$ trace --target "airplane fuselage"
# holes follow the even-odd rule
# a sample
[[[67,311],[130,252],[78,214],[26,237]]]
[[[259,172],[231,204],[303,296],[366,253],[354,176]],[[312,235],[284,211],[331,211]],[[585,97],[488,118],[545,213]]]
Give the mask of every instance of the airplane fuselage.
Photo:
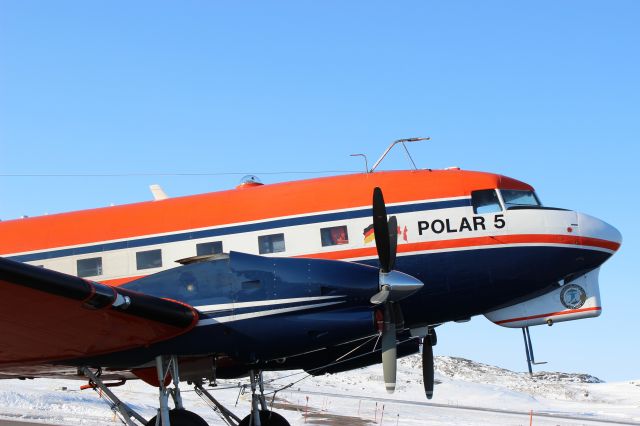
[[[545,293],[563,281],[597,268],[617,250],[621,241],[620,233],[605,222],[577,212],[541,206],[531,185],[496,174],[455,170],[420,170],[347,175],[268,185],[244,187],[228,191],[17,220],[0,223],[0,256],[117,286],[139,278],[179,266],[177,260],[216,253],[234,251],[267,256],[345,260],[377,266],[377,256],[371,228],[371,192],[376,185],[384,191],[388,214],[396,216],[398,224],[398,256],[395,268],[424,281],[424,286],[415,296],[401,302],[406,327],[413,328],[468,318]],[[275,288],[267,297],[275,303],[295,296]],[[235,299],[219,302],[229,305],[233,316]]]

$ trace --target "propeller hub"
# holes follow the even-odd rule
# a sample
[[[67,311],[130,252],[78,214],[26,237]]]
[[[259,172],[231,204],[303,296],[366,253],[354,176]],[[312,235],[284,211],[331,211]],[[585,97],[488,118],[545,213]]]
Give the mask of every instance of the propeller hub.
[[[387,272],[380,272],[379,276],[380,288],[380,292],[372,298],[371,303],[378,304],[384,302],[397,302],[409,296],[422,288],[424,284],[418,279],[410,275],[394,270]]]

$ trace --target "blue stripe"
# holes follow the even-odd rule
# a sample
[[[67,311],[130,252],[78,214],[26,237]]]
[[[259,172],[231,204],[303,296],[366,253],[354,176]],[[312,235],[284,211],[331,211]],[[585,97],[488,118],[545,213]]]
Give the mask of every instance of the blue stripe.
[[[65,249],[53,250],[29,254],[6,257],[15,261],[26,262],[109,251],[130,248],[135,248],[175,242],[234,234],[267,230],[271,229],[342,220],[370,217],[372,213],[370,208],[357,210],[342,212],[319,214],[293,218],[272,220],[252,224],[229,226],[220,228],[197,231],[182,232],[163,236],[149,237],[117,242]],[[387,210],[388,214],[396,214],[420,211],[433,210],[470,206],[470,198],[462,199],[420,203],[396,206],[389,206]]]

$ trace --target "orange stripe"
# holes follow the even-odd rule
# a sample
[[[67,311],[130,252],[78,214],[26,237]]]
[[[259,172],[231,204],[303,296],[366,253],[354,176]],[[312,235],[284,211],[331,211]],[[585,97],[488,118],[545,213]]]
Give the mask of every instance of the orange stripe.
[[[111,286],[116,287],[141,278],[145,277],[147,275],[143,275],[141,276],[137,276],[129,277],[114,279],[100,281],[100,283]]]
[[[488,173],[459,171],[419,171],[380,172],[331,177],[284,183],[155,201],[0,222],[0,254],[9,254],[166,233],[317,212],[370,206],[373,187],[379,186],[383,189],[387,203],[394,203],[469,195],[472,190],[498,187],[517,189],[532,189],[529,185],[503,176]]]
[[[510,235],[500,236],[463,238],[446,240],[402,244],[398,245],[398,253],[407,253],[434,250],[506,244],[536,244],[541,243],[575,245],[582,245],[581,242],[588,242],[587,246],[616,250],[620,245],[616,243],[604,240],[589,238],[582,238],[574,236],[562,235],[528,234],[521,234],[519,235]],[[295,257],[312,258],[335,259],[339,260],[342,259],[366,257],[376,255],[376,251],[375,247],[362,248],[322,253],[309,254]]]
[[[585,308],[579,309],[569,310],[538,315],[525,317],[516,318],[498,321],[494,324],[501,324],[513,322],[524,321],[532,319],[535,319],[549,317],[565,315],[576,313],[592,311],[598,311],[603,309],[600,307],[591,307],[589,308]]]

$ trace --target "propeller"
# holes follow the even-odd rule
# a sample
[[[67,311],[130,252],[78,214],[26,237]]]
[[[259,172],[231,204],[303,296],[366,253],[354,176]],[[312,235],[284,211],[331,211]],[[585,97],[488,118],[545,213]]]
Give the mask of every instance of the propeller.
[[[391,250],[392,246],[390,224],[387,219],[387,213],[382,191],[379,187],[375,187],[373,194],[373,222],[376,247],[382,273],[389,273],[392,269],[395,263],[396,252]],[[394,245],[397,248],[397,238]],[[397,228],[395,232],[397,237]]]
[[[423,381],[425,392],[427,399],[432,399],[434,387],[434,363],[433,348],[437,343],[437,337],[434,329],[429,328],[428,334],[424,337],[423,342],[422,362],[423,376]]]
[[[383,323],[381,339],[383,374],[386,390],[390,393],[394,392],[396,384],[397,357],[396,326],[397,322],[402,320],[402,313],[399,305],[394,304],[421,289],[424,284],[416,278],[393,269],[395,262],[397,250],[397,220],[395,216],[387,219],[386,208],[381,188],[375,187],[373,194],[373,225],[377,252],[380,265],[379,282],[379,292],[371,297],[370,302],[376,305],[383,305]]]

